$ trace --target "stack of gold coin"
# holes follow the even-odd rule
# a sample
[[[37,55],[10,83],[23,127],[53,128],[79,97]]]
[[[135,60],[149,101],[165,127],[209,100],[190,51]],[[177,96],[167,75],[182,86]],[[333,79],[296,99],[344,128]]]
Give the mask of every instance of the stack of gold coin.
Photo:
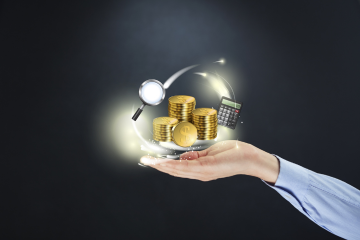
[[[215,139],[217,136],[217,111],[211,108],[200,108],[193,110],[192,114],[193,122],[193,123],[197,129],[198,138],[196,139],[201,140],[208,140]]]
[[[171,142],[173,138],[172,137],[172,128],[179,122],[176,118],[166,117],[158,117],[160,118],[155,118],[153,121],[153,139],[157,141],[166,142]]]
[[[176,95],[178,96],[173,96],[169,98],[169,102],[168,109],[169,117],[175,118],[179,120],[179,122],[185,121],[190,122],[192,122],[192,112],[195,108],[196,102],[194,97],[183,95]]]

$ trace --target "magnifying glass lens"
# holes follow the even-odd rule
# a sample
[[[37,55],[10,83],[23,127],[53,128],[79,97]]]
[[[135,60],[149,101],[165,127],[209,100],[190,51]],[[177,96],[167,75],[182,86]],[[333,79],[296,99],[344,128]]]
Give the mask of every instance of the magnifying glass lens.
[[[147,82],[142,88],[141,92],[141,96],[144,101],[149,104],[154,104],[158,102],[162,99],[163,94],[163,90],[161,86],[158,83],[154,82]]]
[[[139,89],[139,96],[143,103],[141,107],[136,111],[132,118],[135,122],[143,110],[146,104],[147,105],[154,106],[160,104],[163,100],[165,96],[165,89],[162,84],[158,81],[154,79],[150,79],[142,83]]]

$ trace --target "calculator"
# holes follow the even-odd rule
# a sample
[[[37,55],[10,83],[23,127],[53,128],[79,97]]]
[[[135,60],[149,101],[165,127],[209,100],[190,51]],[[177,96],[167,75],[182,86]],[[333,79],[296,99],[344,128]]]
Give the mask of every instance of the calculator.
[[[233,129],[235,129],[238,118],[239,118],[241,109],[243,104],[242,102],[238,102],[231,99],[223,96],[220,102],[218,112],[218,125],[224,126]]]

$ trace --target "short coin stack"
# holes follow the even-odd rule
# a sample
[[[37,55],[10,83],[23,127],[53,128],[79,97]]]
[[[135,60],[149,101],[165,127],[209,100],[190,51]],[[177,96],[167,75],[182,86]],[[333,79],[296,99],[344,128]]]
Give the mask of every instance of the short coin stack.
[[[178,119],[180,123],[181,122],[183,121],[192,122],[192,112],[195,108],[196,102],[194,97],[183,95],[176,95],[178,96],[173,96],[169,98],[168,112],[169,116],[170,117]]]
[[[196,139],[201,140],[208,140],[215,139],[217,136],[217,111],[211,108],[200,108],[193,110],[192,115],[192,117],[193,123],[197,129],[198,138]]]
[[[153,121],[153,139],[157,141],[164,142],[170,142],[173,140],[172,135],[172,129],[175,125],[179,123],[179,122],[177,119],[169,117],[158,117],[160,118],[155,118]]]

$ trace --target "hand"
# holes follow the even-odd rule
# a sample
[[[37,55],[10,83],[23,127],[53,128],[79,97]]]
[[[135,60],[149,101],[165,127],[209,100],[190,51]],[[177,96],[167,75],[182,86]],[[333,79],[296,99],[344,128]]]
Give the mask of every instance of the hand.
[[[273,184],[276,182],[279,172],[279,163],[276,157],[250,144],[234,140],[230,140],[217,143],[202,151],[195,151],[187,152],[181,155],[179,160],[156,158],[149,156],[143,156],[140,161],[144,164],[152,167],[158,170],[174,176],[199,180],[204,181],[208,181],[231,176],[239,174],[243,174],[258,177],[268,182]]]

